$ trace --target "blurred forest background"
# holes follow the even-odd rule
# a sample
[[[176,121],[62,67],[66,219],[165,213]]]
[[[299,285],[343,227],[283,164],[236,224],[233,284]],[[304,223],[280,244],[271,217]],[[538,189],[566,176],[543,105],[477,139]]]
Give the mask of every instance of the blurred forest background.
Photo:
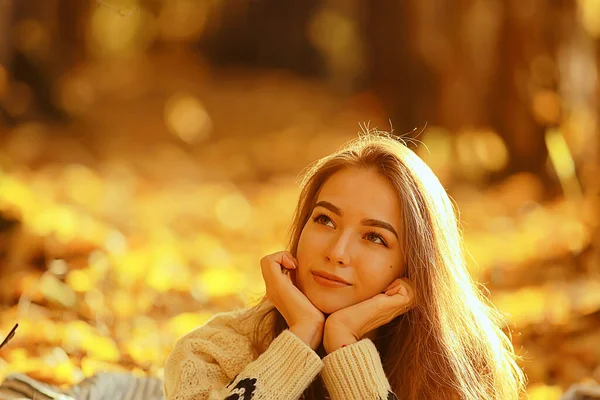
[[[337,1],[333,0],[0,0],[0,340],[19,322],[15,337],[0,352],[0,381],[11,372],[23,372],[53,385],[70,385],[98,371],[122,371],[162,377],[162,365],[176,339],[218,312],[254,303],[264,290],[258,262],[263,255],[283,249],[298,191],[298,175],[304,166],[356,136],[360,123],[405,136],[408,144],[432,166],[459,206],[473,276],[490,291],[490,297],[507,318],[508,327],[529,379],[529,393],[532,399],[557,399],[573,383],[600,381],[600,165],[599,114],[600,0]]]

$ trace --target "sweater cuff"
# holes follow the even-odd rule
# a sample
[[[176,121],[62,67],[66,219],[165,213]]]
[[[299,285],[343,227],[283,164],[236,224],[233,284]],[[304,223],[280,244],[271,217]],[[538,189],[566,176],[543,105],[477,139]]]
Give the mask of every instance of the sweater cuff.
[[[321,375],[328,390],[333,399],[386,399],[390,386],[382,366],[380,356],[374,343],[369,339],[363,339],[358,342],[339,349],[329,354],[323,358],[324,367]]]
[[[245,371],[246,375],[258,377],[258,381],[266,383],[273,392],[273,398],[299,398],[304,391],[319,373],[323,367],[323,363],[319,355],[303,342],[293,333],[286,329],[272,341],[267,350],[248,366],[250,370]],[[282,392],[286,392],[284,397]]]

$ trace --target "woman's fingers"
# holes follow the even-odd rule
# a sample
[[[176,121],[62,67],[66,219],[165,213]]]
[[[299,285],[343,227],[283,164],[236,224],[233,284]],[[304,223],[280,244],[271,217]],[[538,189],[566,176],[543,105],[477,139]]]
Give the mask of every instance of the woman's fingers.
[[[297,262],[293,256],[288,252],[282,251],[264,257],[261,261],[261,266],[263,270],[263,276],[266,271],[265,270],[269,271],[268,274],[280,274],[297,268]]]
[[[266,288],[281,291],[285,291],[289,289],[287,282],[289,282],[294,286],[296,286],[296,275],[295,273],[298,267],[298,262],[289,251],[280,251],[264,257],[261,261],[263,276],[268,287],[271,284],[275,286]]]
[[[391,296],[398,294],[401,289],[401,286],[399,285],[396,286],[391,288],[386,291],[385,292],[386,295]]]
[[[261,258],[261,266],[266,288],[266,296],[274,305],[281,314],[294,334],[298,335],[305,343],[309,344],[315,350],[321,342],[325,317],[323,313],[312,304],[296,285],[296,273],[298,266],[297,260],[289,252],[285,251],[272,254]],[[307,328],[311,333],[305,335]]]
[[[399,278],[397,278],[384,289],[383,292],[385,293],[401,285],[402,280]]]
[[[288,252],[280,252],[277,258],[277,263],[280,264],[282,271],[285,269],[285,270],[289,270],[296,269],[298,265],[296,259]]]
[[[406,298],[412,302],[412,292],[413,294],[412,288],[409,282],[405,281],[406,280],[399,279],[394,285],[388,288],[384,293],[389,296],[399,295]]]
[[[412,305],[415,299],[415,291],[414,284],[412,281],[407,278],[402,279],[405,284],[404,286],[406,291],[406,295],[410,302],[410,305]]]
[[[284,253],[282,257],[279,261],[281,273],[287,277],[294,286],[296,285],[295,278],[295,272],[298,265],[296,259],[292,255],[288,253]]]

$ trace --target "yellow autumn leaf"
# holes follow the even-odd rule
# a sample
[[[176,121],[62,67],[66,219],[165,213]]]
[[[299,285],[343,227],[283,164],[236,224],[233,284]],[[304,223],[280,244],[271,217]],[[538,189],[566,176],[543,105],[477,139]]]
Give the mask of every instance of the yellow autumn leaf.
[[[20,363],[27,360],[29,357],[28,352],[26,349],[22,348],[16,348],[12,349],[9,347],[6,355],[5,356],[10,365],[14,366],[14,364]],[[3,351],[4,353],[4,348]]]
[[[80,382],[84,377],[80,369],[73,364],[69,357],[63,349],[59,347],[55,347],[48,353],[44,357],[44,361],[47,366],[47,370],[52,372],[53,379],[63,383],[71,385]]]
[[[189,268],[183,264],[171,263],[173,264],[154,264],[148,274],[146,282],[149,287],[159,292],[165,292],[171,289],[176,290],[185,291],[190,289],[191,274]]]
[[[2,174],[0,180],[0,202],[19,207],[25,210],[30,209],[35,203],[36,196],[31,190],[26,182],[24,182],[13,176]]]
[[[8,375],[9,371],[8,363],[4,361],[4,360],[0,358],[0,382],[3,382],[7,375]]]
[[[111,338],[98,335],[86,337],[82,344],[82,348],[86,351],[88,356],[102,361],[113,362],[119,361],[121,357],[119,350],[116,345],[115,341]]]
[[[135,315],[136,309],[136,305],[132,295],[124,290],[120,290],[115,293],[109,298],[110,309],[112,310],[114,314],[121,318],[128,318]]]
[[[65,279],[66,283],[77,292],[87,292],[91,290],[95,286],[96,282],[92,277],[90,269],[80,269],[76,270],[73,270],[68,273]]]
[[[99,372],[124,372],[128,370],[126,368],[115,363],[108,362],[92,358],[86,357],[81,360],[81,369],[84,375],[87,377],[91,376]]]
[[[152,288],[160,292],[166,291],[172,288],[174,289],[181,288],[184,290],[189,289],[189,283],[191,278],[189,269],[181,248],[174,243],[157,244],[153,250],[152,258],[152,262],[149,266],[149,270],[146,276],[146,284]]]
[[[231,267],[223,267],[221,268],[210,268],[203,271],[199,274],[195,282],[196,286],[200,291],[208,296],[213,297],[224,296],[239,293],[243,283],[243,278],[238,270]]]
[[[199,327],[205,323],[211,318],[213,314],[206,312],[201,311],[197,313],[189,313],[191,312],[182,313],[170,319],[167,323],[167,330],[173,334],[173,336],[178,338],[188,333],[194,329]]]
[[[549,386],[542,384],[534,384],[536,385],[531,385],[528,389],[529,400],[560,400],[562,393],[562,389],[557,386]]]
[[[158,343],[154,341],[150,340],[132,340],[124,344],[124,349],[131,357],[135,361],[139,364],[152,363],[157,361],[161,356],[161,350]]]
[[[76,301],[76,295],[72,288],[53,275],[48,273],[42,275],[39,283],[41,292],[42,292],[45,298],[56,302],[62,305],[62,306],[70,308],[74,306]]]
[[[27,359],[20,359],[16,361],[10,363],[8,367],[8,373],[12,373],[16,372],[28,374],[29,373],[43,371],[48,369],[41,359],[32,357],[28,357]]]
[[[48,235],[55,234],[59,241],[66,243],[74,239],[78,234],[80,215],[76,210],[69,206],[65,205],[53,205],[41,210],[33,216],[30,226],[33,232],[42,235]]]

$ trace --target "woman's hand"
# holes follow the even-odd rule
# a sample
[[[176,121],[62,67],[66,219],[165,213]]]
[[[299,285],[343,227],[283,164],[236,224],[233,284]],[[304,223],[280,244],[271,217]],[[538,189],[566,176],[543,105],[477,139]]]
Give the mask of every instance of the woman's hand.
[[[324,314],[311,303],[308,299],[295,285],[295,271],[298,265],[297,261],[288,251],[281,251],[261,258],[261,268],[266,287],[267,298],[275,305],[286,321],[291,332],[293,333],[314,350],[318,348],[322,341],[325,322]]]
[[[414,290],[412,284],[406,278],[398,278],[388,285],[382,294],[378,294],[371,298],[346,308],[336,311],[327,318],[325,325],[323,345],[327,353],[331,353],[344,345],[352,344],[358,341],[370,332],[390,322],[398,316],[408,311],[414,299]]]

